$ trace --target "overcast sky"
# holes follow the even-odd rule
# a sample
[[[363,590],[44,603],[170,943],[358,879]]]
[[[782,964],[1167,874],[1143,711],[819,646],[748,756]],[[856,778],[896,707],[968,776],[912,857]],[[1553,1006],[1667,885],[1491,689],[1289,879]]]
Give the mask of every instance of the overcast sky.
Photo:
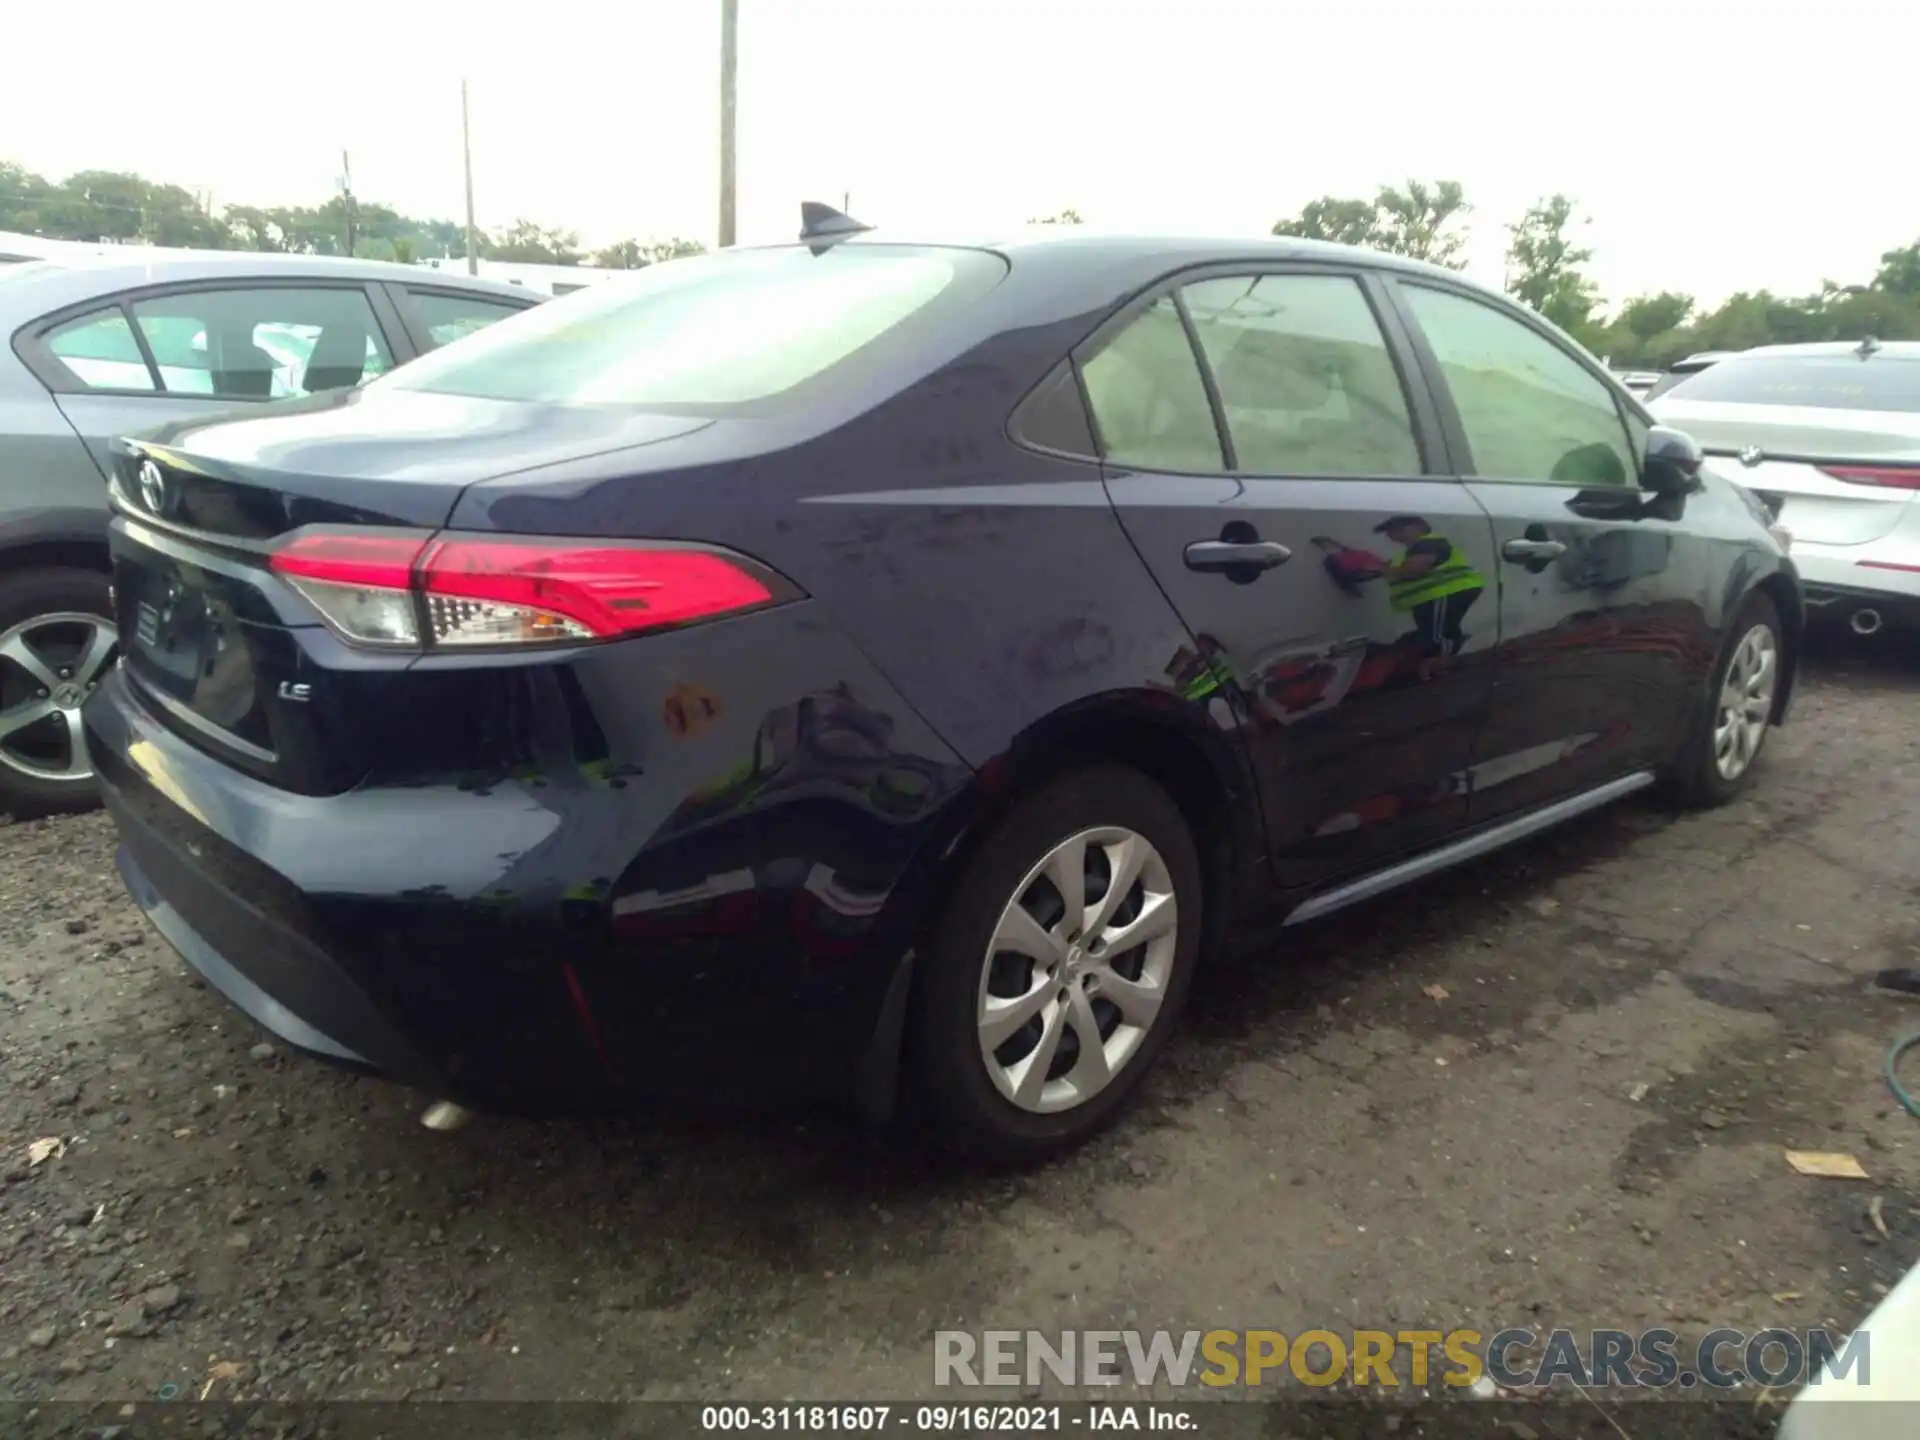
[[[739,239],[788,239],[802,198],[851,199],[868,223],[982,232],[1071,205],[1101,227],[1259,233],[1321,193],[1359,194],[1408,176],[1461,180],[1473,205],[1473,273],[1498,284],[1507,225],[1544,192],[1566,190],[1589,218],[1594,274],[1608,298],[1673,287],[1710,301],[1754,287],[1793,293],[1869,277],[1881,252],[1920,237],[1920,192],[1899,156],[1915,129],[1908,87],[1869,77],[1920,45],[1920,21],[1891,0],[1732,4],[1717,0],[1454,0],[740,0]],[[461,216],[459,79],[471,79],[478,223],[496,228],[523,214],[603,243],[622,236],[715,238],[719,0],[576,0],[568,5],[418,4],[348,0],[294,7],[244,0],[84,0],[10,6],[0,93],[0,154],[54,177],[82,168],[127,169],[213,193],[215,203],[314,204],[328,193],[349,150],[356,194],[418,215]]]

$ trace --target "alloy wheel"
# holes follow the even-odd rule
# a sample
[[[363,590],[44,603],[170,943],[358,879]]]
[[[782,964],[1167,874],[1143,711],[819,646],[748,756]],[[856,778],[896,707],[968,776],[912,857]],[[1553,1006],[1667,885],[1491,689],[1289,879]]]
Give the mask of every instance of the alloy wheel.
[[[80,709],[107,672],[118,643],[116,627],[102,617],[79,612],[58,612],[32,617],[0,634],[0,766],[37,781],[82,782],[93,774],[83,741]]]
[[[979,1049],[993,1084],[1003,1097],[1022,1110],[1046,1115],[1078,1107],[1105,1090],[1135,1057],[1159,1016],[1173,971],[1178,937],[1178,908],[1169,866],[1144,836],[1120,826],[1081,831],[1057,845],[1029,871],[1001,913],[985,955],[976,1004]]]
[[[1714,735],[1715,764],[1721,777],[1728,781],[1738,780],[1756,758],[1770,721],[1778,679],[1778,647],[1771,627],[1761,624],[1751,627],[1737,645],[1726,674],[1717,707]]]

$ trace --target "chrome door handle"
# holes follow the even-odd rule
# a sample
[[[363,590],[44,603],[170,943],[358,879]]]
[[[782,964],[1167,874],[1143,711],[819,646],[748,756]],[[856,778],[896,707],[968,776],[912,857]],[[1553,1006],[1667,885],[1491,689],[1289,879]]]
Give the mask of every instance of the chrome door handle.
[[[1220,540],[1195,542],[1185,546],[1184,557],[1187,568],[1201,572],[1218,572],[1244,569],[1259,572],[1278,567],[1291,559],[1291,551],[1285,546],[1276,542],[1258,540],[1241,542]]]
[[[1514,539],[1503,543],[1502,556],[1509,561],[1522,563],[1531,561],[1555,559],[1563,555],[1568,548],[1564,543],[1550,540]]]

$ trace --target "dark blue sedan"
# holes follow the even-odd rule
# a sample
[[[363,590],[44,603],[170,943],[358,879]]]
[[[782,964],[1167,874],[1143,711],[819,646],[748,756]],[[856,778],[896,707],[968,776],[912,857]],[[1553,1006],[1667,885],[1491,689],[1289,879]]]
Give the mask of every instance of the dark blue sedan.
[[[1706,473],[1689,438],[1658,428],[1598,362],[1529,312],[1445,269],[1293,240],[1118,239],[1062,230],[996,244],[894,244],[816,206],[800,243],[674,261],[513,318],[357,390],[189,424],[117,450],[112,543],[124,662],[84,712],[129,888],[165,937],[236,1004],[293,1046],[475,1108],[550,1115],[685,1099],[751,1103],[837,1096],[884,1115],[913,1086],[944,1137],[994,1158],[1028,1158],[1084,1138],[1114,1116],[1167,1042],[1196,966],[1256,909],[1308,921],[1653,785],[1698,804],[1733,796],[1789,702],[1803,620],[1795,569],[1760,503]]]

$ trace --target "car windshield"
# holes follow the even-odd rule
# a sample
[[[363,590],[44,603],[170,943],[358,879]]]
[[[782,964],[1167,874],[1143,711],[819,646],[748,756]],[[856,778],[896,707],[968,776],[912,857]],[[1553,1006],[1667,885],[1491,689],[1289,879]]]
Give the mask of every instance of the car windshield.
[[[1920,359],[1879,355],[1864,359],[1853,353],[1804,356],[1755,356],[1726,358],[1663,392],[1675,400],[1864,411],[1920,411]]]
[[[949,248],[840,243],[817,253],[803,246],[740,250],[667,262],[537,307],[422,358],[380,384],[387,387],[515,401],[591,406],[615,405],[711,412],[804,402],[856,363],[878,364],[878,353],[906,335],[937,325],[1006,275],[1006,262],[990,252]]]

